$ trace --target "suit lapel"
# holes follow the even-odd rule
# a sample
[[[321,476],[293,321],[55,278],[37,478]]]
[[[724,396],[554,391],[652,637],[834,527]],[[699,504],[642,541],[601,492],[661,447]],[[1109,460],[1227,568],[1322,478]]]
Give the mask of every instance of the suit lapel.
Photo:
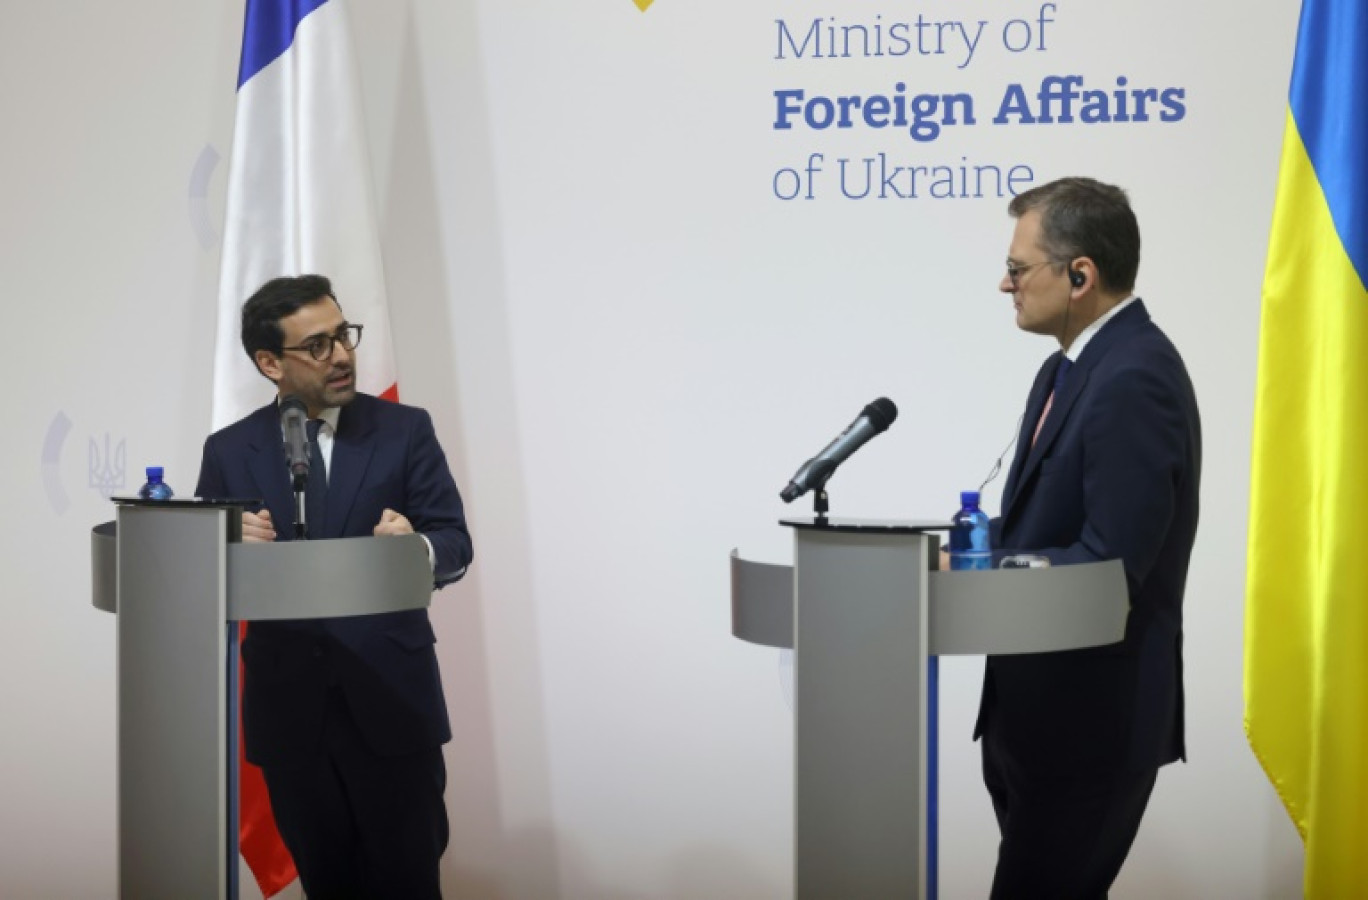
[[[260,497],[265,501],[274,521],[277,534],[291,540],[294,534],[294,505],[276,403],[272,402],[253,415],[253,428],[250,436],[247,465]]]
[[[1054,398],[1047,416],[1041,427],[1033,445],[1028,443],[1028,450],[1020,475],[1021,482],[1025,482],[1035,473],[1048,450],[1058,436],[1074,405],[1086,385],[1090,369],[1077,365],[1066,377],[1065,383],[1060,391]]]
[[[339,537],[347,534],[347,519],[350,513],[375,448],[378,433],[368,407],[369,398],[358,396],[353,402],[342,408],[334,441],[329,472],[324,537]]]
[[[1010,514],[1017,499],[1018,489],[1034,475],[1052,444],[1058,437],[1072,409],[1084,392],[1092,371],[1111,346],[1125,339],[1150,321],[1142,301],[1138,300],[1120,312],[1089,341],[1069,375],[1059,396],[1055,397],[1049,414],[1032,446],[1031,438],[1053,381],[1053,375],[1058,363],[1043,366],[1032,391],[1027,417],[1027,423],[1023,430],[1012,472],[1004,492],[1003,515],[1004,519]],[[1062,353],[1056,353],[1053,358],[1062,357]]]
[[[1016,490],[1021,481],[1023,467],[1031,448],[1031,440],[1048,396],[1057,362],[1051,363],[1063,354],[1056,353],[1042,364],[1031,389],[1017,440],[1014,456],[1004,488],[1003,497],[1003,512],[1004,516],[1015,498]]]

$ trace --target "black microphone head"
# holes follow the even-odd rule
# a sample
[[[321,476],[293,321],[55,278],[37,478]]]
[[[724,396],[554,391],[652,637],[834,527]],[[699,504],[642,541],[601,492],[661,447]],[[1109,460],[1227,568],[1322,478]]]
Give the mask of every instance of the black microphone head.
[[[309,450],[307,444],[306,424],[308,417],[306,404],[296,395],[286,395],[280,399],[280,419],[284,437],[284,450],[287,464],[291,473],[295,480],[295,490],[302,490],[310,468]]]
[[[898,413],[896,405],[887,398],[878,398],[867,405],[862,412],[867,417],[878,433],[882,433],[896,420]]]
[[[303,415],[307,420],[307,407],[303,400],[297,395],[291,394],[281,398],[279,408],[282,419],[286,414],[296,410]]]

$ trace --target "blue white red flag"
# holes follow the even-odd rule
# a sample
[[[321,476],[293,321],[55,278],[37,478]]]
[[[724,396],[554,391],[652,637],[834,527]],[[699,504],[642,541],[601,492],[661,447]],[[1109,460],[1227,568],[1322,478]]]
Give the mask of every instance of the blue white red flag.
[[[316,273],[330,277],[348,321],[365,325],[366,356],[356,371],[359,390],[397,400],[397,380],[354,52],[343,0],[247,0],[221,262],[212,410],[213,428],[222,428],[268,402],[275,392],[247,357],[240,344],[240,312],[243,302],[262,284],[276,276]],[[265,897],[271,897],[296,878],[296,868],[276,829],[261,771],[239,756],[240,849]]]

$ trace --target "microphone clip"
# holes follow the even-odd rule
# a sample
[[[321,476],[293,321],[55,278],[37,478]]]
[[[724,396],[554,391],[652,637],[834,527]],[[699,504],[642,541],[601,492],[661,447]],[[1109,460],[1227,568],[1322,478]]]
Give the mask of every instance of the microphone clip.
[[[827,528],[830,524],[827,514],[829,507],[829,498],[824,481],[813,489],[814,505],[814,525]]]

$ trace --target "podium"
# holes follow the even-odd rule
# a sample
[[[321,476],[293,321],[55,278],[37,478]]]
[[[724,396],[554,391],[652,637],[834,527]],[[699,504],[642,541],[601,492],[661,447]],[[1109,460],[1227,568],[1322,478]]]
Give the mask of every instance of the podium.
[[[141,900],[236,897],[238,864],[237,793],[237,621],[334,617],[424,608],[430,604],[433,582],[425,542],[418,535],[254,544],[241,544],[240,503],[229,501],[150,501],[117,499],[116,519],[92,530],[92,605],[117,615],[118,793],[118,895]]]
[[[747,641],[794,650],[795,780],[795,893],[799,900],[835,898],[935,898],[935,661],[941,655],[1033,653],[1105,645],[1123,640],[1129,607],[1123,566],[1119,560],[1061,567],[963,572],[937,571],[940,543],[934,532],[948,530],[948,523],[789,519],[780,523],[795,529],[794,566],[753,563],[731,554],[733,634]]]

